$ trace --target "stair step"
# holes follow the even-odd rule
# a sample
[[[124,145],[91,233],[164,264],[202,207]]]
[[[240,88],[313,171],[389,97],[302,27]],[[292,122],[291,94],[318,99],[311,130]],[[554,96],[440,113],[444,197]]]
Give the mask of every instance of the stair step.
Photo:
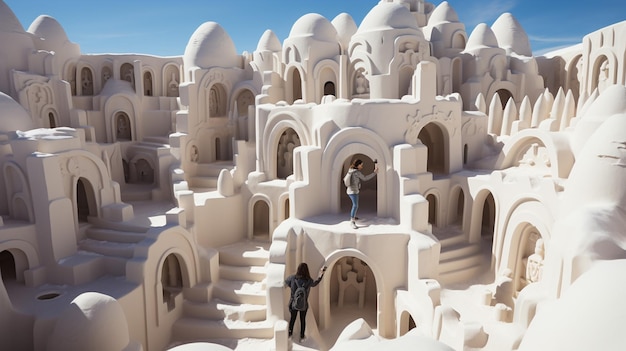
[[[242,266],[220,265],[220,277],[223,279],[233,280],[248,281],[263,281],[266,276],[266,268],[263,266]]]
[[[269,339],[273,338],[274,330],[273,324],[269,321],[253,322],[249,322],[222,320],[219,321],[194,318],[181,318],[174,324],[173,328],[174,340],[179,341],[205,341],[209,339],[229,339],[233,338],[238,339],[248,338]]]
[[[261,282],[241,281],[234,281],[222,279],[214,285],[214,289],[213,291],[214,297],[219,298],[225,301],[242,304],[251,304],[264,305],[266,301],[265,283]]]
[[[91,239],[84,239],[79,242],[79,248],[82,250],[95,253],[106,256],[111,256],[128,258],[132,258],[134,254],[134,250],[135,246],[133,243],[121,243],[117,242],[103,241]]]
[[[480,255],[481,251],[481,247],[480,244],[469,244],[464,242],[462,243],[457,243],[453,245],[446,246],[442,246],[440,256],[440,261],[446,261],[455,259],[461,257],[477,255]]]
[[[91,227],[86,230],[86,236],[91,239],[99,241],[107,241],[123,243],[136,243],[142,241],[145,237],[144,233],[131,232],[105,228],[95,227]]]
[[[224,246],[218,249],[220,254],[219,259],[221,265],[240,266],[264,266],[269,260],[269,248],[271,243],[268,241],[258,241],[250,240],[226,246]]]
[[[235,321],[237,320],[247,322],[258,322],[266,319],[266,311],[267,309],[265,305],[241,304],[235,304],[217,299],[215,299],[207,303],[201,303],[185,300],[184,305],[184,315],[187,317],[214,320],[222,320],[226,319]]]

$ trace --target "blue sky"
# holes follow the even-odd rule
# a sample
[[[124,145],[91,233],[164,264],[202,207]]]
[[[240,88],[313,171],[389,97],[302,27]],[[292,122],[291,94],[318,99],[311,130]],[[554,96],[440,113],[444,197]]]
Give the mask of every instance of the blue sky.
[[[261,36],[266,29],[273,30],[281,42],[287,37],[294,22],[306,13],[318,13],[331,20],[337,15],[343,12],[350,14],[358,25],[369,11],[380,0],[327,0],[305,1],[283,0],[256,1],[244,0],[162,0],[110,0],[104,1],[82,0],[4,0],[27,30],[37,16],[44,14],[55,17],[63,27],[71,41],[80,45],[82,53],[137,53],[164,56],[182,55],[189,38],[202,23],[209,21],[218,22],[232,38],[238,52],[254,51]],[[597,0],[589,2],[554,0],[448,0],[466,26],[468,36],[479,22],[491,25],[502,12],[510,12],[522,25],[529,36],[534,54],[540,54],[551,49],[578,44],[584,35],[611,24],[626,20],[626,0]],[[443,1],[433,0],[433,4],[438,5]]]

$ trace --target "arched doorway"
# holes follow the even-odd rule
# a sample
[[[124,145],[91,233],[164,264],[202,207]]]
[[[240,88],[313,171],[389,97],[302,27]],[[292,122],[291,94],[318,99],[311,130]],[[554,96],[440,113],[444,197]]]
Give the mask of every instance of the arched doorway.
[[[336,96],[336,92],[335,85],[334,83],[329,81],[324,84],[324,89],[323,94],[324,96],[329,95]]]
[[[9,251],[5,250],[5,251],[0,252],[0,271],[2,280],[5,284],[10,281],[17,281],[16,265],[14,257]]]
[[[134,68],[132,64],[128,63],[125,63],[121,65],[120,70],[120,76],[122,80],[128,81],[131,85],[134,90],[135,88]]]
[[[297,133],[292,128],[288,128],[281,134],[277,148],[276,155],[277,155],[276,172],[277,178],[282,179],[286,179],[289,175],[293,174],[293,150],[302,144]]]
[[[93,86],[93,75],[91,70],[87,67],[83,67],[81,70],[81,95],[88,96],[89,96],[93,95],[94,91]]]
[[[118,112],[115,116],[115,123],[116,139],[119,141],[127,141],[131,140],[132,136],[131,129],[131,125],[129,117],[125,112]]]
[[[163,303],[167,305],[168,311],[172,311],[175,308],[176,296],[182,292],[183,286],[183,277],[180,263],[176,255],[171,254],[166,257],[161,270],[161,279]]]
[[[146,159],[141,158],[134,161],[134,166],[136,177],[136,182],[142,184],[154,184],[154,169]]]
[[[447,151],[448,149],[444,134],[440,127],[434,123],[430,123],[423,127],[418,136],[421,141],[427,148],[427,171],[433,173],[433,175],[447,173],[447,162],[448,158]]]
[[[153,96],[153,81],[151,72],[146,71],[144,74],[143,79],[143,83],[144,95],[147,96]]]
[[[361,172],[365,175],[369,175],[373,172],[375,165],[372,159],[363,154],[355,154],[345,160],[342,169],[342,171],[337,181],[340,185],[339,198],[341,213],[346,213],[346,219],[348,219],[352,204],[352,203],[346,192],[346,188],[343,182],[343,177],[348,171],[351,165],[355,160],[359,159],[363,161],[363,168]],[[357,216],[362,218],[367,217],[374,217],[377,215],[378,187],[378,175],[372,179],[361,183],[361,188],[359,194],[359,206]]]
[[[592,86],[591,92],[597,88],[599,93],[602,93],[606,87],[612,83],[612,74],[610,71],[610,65],[607,56],[601,54],[596,60],[593,65]]]
[[[292,83],[292,99],[291,103],[292,103],[300,99],[302,99],[302,81],[299,70],[294,68],[292,71],[293,72],[291,81]]]
[[[95,197],[93,188],[91,184],[88,180],[84,178],[80,178],[77,182],[76,187],[76,195],[75,199],[76,209],[76,217],[79,222],[88,222],[88,217],[97,215]]]
[[[57,127],[56,123],[56,119],[54,114],[53,112],[49,112],[48,114],[49,128],[55,128]]]
[[[254,238],[269,238],[270,232],[270,215],[269,206],[267,202],[263,200],[259,200],[254,203],[253,209],[253,234]]]
[[[208,108],[209,112],[209,117],[222,117],[226,116],[227,112],[227,96],[225,88],[222,84],[217,83],[212,86],[209,91],[209,104]]]
[[[521,231],[515,267],[514,274],[514,283],[515,291],[518,292],[531,283],[535,283],[541,280],[543,267],[543,260],[545,256],[544,249],[543,239],[538,229],[530,223],[523,223],[518,226],[518,230]]]
[[[490,192],[484,202],[482,210],[481,231],[481,237],[486,238],[493,238],[494,230],[496,214],[495,202],[492,194]]]
[[[378,299],[377,284],[376,279],[370,267],[365,261],[353,256],[344,256],[337,260],[329,269],[330,275],[323,279],[328,279],[329,295],[330,324],[321,332],[323,336],[334,337],[350,323],[358,318],[363,318],[373,329],[377,329],[377,312],[378,308],[377,303]]]

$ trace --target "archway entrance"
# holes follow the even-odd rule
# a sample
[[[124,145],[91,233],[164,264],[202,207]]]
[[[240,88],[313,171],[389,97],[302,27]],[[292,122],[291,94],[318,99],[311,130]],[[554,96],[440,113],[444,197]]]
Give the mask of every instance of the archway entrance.
[[[89,182],[85,178],[81,178],[77,181],[76,190],[76,196],[75,201],[77,218],[79,222],[87,222],[89,216],[96,216],[96,206],[93,188]]]
[[[282,179],[286,179],[289,175],[293,174],[293,150],[302,144],[297,133],[291,128],[287,128],[280,136],[276,152],[277,157],[276,172],[277,178]]]
[[[269,222],[269,216],[270,212],[269,210],[269,206],[264,200],[256,201],[253,207],[253,235],[255,239],[261,238],[265,239],[269,238],[270,233]]]
[[[0,252],[0,271],[2,279],[5,284],[9,281],[14,281],[17,279],[16,270],[16,266],[14,257],[9,251],[5,250],[5,251]]]
[[[434,123],[430,123],[423,127],[418,136],[420,140],[427,148],[427,171],[432,173],[434,175],[447,173],[448,149],[446,141],[445,141],[443,132],[439,126]]]
[[[330,324],[320,332],[325,340],[336,340],[342,330],[349,324],[358,318],[362,318],[369,324],[372,329],[377,329],[377,283],[374,275],[371,269],[366,262],[356,257],[350,256],[344,256],[338,260],[333,265],[329,267],[329,276],[325,277],[329,283]]]
[[[340,195],[340,205],[341,213],[346,214],[346,219],[349,219],[349,215],[352,205],[352,203],[346,192],[346,188],[343,182],[343,177],[348,171],[353,161],[359,159],[363,161],[363,169],[360,171],[366,176],[372,173],[374,169],[374,163],[372,159],[363,154],[356,154],[345,160],[343,165],[341,174],[337,182],[340,186],[339,197]],[[377,216],[377,204],[378,174],[373,179],[361,183],[361,188],[359,194],[359,206],[357,216],[363,218],[371,218]]]
[[[495,219],[496,215],[495,202],[492,194],[490,192],[483,205],[481,227],[481,237],[486,238],[492,238],[494,233]]]
[[[169,311],[173,310],[176,306],[175,305],[176,296],[182,292],[183,286],[183,279],[182,272],[179,260],[173,253],[167,256],[164,262],[161,273],[161,279],[163,299],[163,303],[167,305]]]
[[[517,227],[520,232],[519,239],[519,245],[517,251],[517,257],[514,274],[514,285],[516,294],[529,284],[535,283],[540,281],[542,277],[543,266],[543,262],[545,255],[544,251],[545,249],[542,236],[538,229],[533,225],[529,223],[523,223]]]

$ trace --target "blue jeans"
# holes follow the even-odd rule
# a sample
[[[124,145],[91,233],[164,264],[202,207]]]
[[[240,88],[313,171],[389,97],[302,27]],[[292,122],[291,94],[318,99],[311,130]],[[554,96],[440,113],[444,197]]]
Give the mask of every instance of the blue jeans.
[[[352,219],[356,217],[356,213],[358,209],[359,195],[360,194],[349,194],[349,196],[352,202],[352,206],[351,210],[350,215]]]

